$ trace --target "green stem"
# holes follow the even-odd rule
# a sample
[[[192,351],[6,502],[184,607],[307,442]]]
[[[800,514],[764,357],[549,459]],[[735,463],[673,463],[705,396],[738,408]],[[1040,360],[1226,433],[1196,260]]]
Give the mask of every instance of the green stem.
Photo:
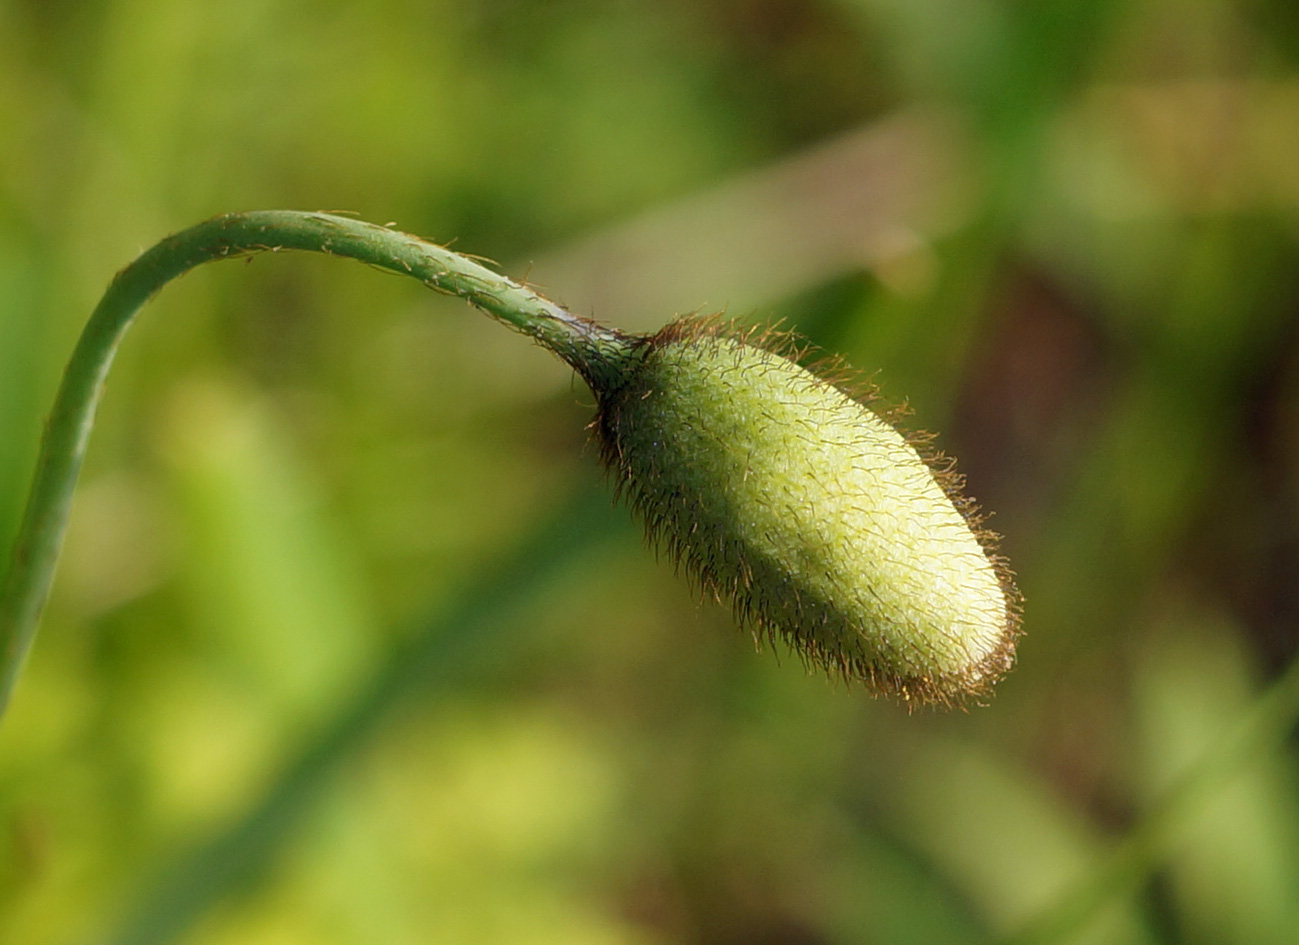
[[[396,230],[329,214],[292,211],[264,211],[223,215],[162,240],[116,276],[88,322],[70,360],[47,424],[27,505],[0,593],[0,715],[4,712],[33,641],[61,547],[74,490],[105,381],[120,342],[139,308],[169,281],[202,263],[261,252],[295,249],[353,258],[395,273],[412,276],[437,291],[461,297],[493,317],[531,337],[570,364],[591,384],[607,384],[633,349],[631,338],[571,313],[464,256]]]

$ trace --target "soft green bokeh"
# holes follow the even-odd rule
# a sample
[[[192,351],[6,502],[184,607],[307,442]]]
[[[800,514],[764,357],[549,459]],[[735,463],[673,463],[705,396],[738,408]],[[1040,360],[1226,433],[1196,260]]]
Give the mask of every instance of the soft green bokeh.
[[[387,0],[365,3],[0,0],[0,540],[13,534],[46,407],[79,328],[113,273],[159,237],[221,211],[275,207],[352,211],[491,258],[582,312],[641,331],[695,309],[786,323],[859,367],[955,456],[999,532],[1027,599],[1020,662],[985,709],[913,716],[754,646],[649,551],[598,481],[588,392],[541,349],[418,285],[330,259],[272,256],[195,271],[148,305],[113,372],[42,634],[0,733],[0,941],[50,945],[107,941],[217,943],[968,943],[1013,934],[1104,868],[1105,858],[1296,655],[1299,618],[1299,18],[1291,1],[719,0],[703,3]],[[1156,866],[1064,941],[1285,944],[1299,939],[1299,776],[1293,740],[1243,764],[1219,794],[1186,816]]]

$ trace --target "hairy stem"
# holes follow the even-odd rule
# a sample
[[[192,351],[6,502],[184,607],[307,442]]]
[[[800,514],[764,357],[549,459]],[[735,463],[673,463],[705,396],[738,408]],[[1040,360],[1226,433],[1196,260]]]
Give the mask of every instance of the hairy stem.
[[[464,256],[396,230],[330,214],[289,211],[261,211],[220,216],[173,235],[154,246],[115,277],[88,322],[70,360],[45,429],[31,491],[0,592],[0,715],[5,709],[33,641],[41,612],[47,599],[68,518],[72,497],[105,381],[120,342],[139,308],[169,281],[204,262],[292,248],[352,258],[395,273],[412,276],[437,291],[461,297],[488,314],[531,337],[570,364],[589,381],[603,382],[616,373],[632,348],[629,337],[575,315]]]

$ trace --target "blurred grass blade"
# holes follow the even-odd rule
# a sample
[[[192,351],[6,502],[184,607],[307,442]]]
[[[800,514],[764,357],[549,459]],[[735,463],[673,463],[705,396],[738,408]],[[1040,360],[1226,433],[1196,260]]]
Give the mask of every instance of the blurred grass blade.
[[[1299,939],[1295,910],[1299,876],[1299,799],[1293,751],[1268,751],[1241,763],[1235,776],[1180,830],[1176,844],[1171,845],[1162,876],[1181,931],[1224,945],[1288,945]],[[1150,640],[1144,643],[1134,687],[1137,726],[1141,747],[1137,774],[1145,786],[1142,805],[1158,801],[1175,780],[1196,764],[1225,726],[1249,707],[1257,687],[1243,632],[1231,617],[1195,600],[1183,600],[1170,607]]]
[[[1124,840],[1087,877],[1021,931],[1006,940],[1014,945],[1049,945],[1069,941],[1115,898],[1135,888],[1160,866],[1172,842],[1237,773],[1266,750],[1273,749],[1293,731],[1299,712],[1299,660],[1295,660],[1252,706],[1203,757]]]
[[[993,939],[1033,917],[1090,872],[1102,847],[1102,833],[1031,774],[978,746],[933,738],[897,741],[888,756],[899,759],[877,774],[876,798],[864,800],[866,812],[914,856],[924,862],[985,926]],[[1131,945],[1155,940],[1137,908],[1118,898],[1078,942]]]
[[[161,877],[141,885],[147,891],[115,933],[102,940],[113,945],[162,945],[176,940],[215,904],[257,880],[292,833],[339,764],[364,745],[401,701],[424,692],[434,696],[454,688],[508,655],[509,633],[519,628],[508,620],[511,612],[615,528],[620,520],[605,494],[586,490],[530,534],[506,560],[437,616],[430,617],[410,643],[395,650],[370,682],[327,723],[296,759],[287,766],[259,801],[218,835],[179,858]]]
[[[571,311],[617,312],[620,326],[630,330],[651,330],[662,324],[665,314],[711,308],[743,313],[862,267],[883,267],[900,257],[922,250],[967,222],[978,199],[969,147],[956,116],[939,111],[916,109],[870,123],[776,163],[742,174],[538,257],[532,262],[528,277],[534,284],[556,288]]]

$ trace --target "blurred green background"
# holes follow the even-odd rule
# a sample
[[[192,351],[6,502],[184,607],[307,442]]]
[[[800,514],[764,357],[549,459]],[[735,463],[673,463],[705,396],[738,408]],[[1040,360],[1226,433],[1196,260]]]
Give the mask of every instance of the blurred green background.
[[[1290,0],[658,0],[383,0],[362,4],[284,0],[0,0],[0,539],[9,547],[52,390],[81,325],[114,271],[165,234],[222,211],[277,207],[351,211],[490,258],[580,311],[640,331],[694,309],[790,325],[869,374],[954,456],[1003,538],[1028,602],[1020,662],[987,708],[917,715],[804,671],[797,657],[755,650],[722,607],[700,603],[610,499],[586,433],[592,396],[546,353],[452,300],[348,262],[288,255],[205,267],[170,287],[146,309],[112,376],[41,637],[0,735],[0,943],[699,943],[968,943],[1046,929],[1040,941],[1126,943],[1299,942],[1299,779],[1294,733],[1236,761],[1222,790],[1171,818],[1158,858],[1124,878],[1106,853],[1149,820],[1174,784],[1286,668],[1299,645],[1299,8]],[[1103,892],[1083,918],[1036,926],[1082,888]]]

